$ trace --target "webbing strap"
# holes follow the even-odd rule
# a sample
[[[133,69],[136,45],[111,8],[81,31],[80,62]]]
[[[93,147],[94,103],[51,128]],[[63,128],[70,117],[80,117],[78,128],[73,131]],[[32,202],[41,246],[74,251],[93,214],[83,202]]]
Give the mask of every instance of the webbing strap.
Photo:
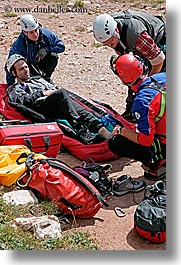
[[[127,10],[122,12],[124,13],[124,17],[114,17],[115,21],[117,19],[124,19],[124,24],[123,22],[121,26],[118,22],[118,28],[121,33],[120,36],[120,44],[126,53],[129,53],[129,51],[127,47],[128,46],[126,38],[124,36],[128,35],[127,34],[127,30],[130,19],[134,16]]]
[[[159,121],[163,116],[166,108],[166,93],[167,92],[163,91],[160,93],[162,94],[161,97],[161,102],[159,114],[155,117],[154,121],[155,123]]]
[[[154,121],[155,123],[159,121],[163,116],[166,109],[166,92],[163,86],[164,85],[162,85],[156,81],[153,77],[150,77],[152,82],[151,84],[144,87],[142,89],[148,88],[152,88],[160,92],[161,94],[161,100],[160,109],[158,114],[155,118]]]

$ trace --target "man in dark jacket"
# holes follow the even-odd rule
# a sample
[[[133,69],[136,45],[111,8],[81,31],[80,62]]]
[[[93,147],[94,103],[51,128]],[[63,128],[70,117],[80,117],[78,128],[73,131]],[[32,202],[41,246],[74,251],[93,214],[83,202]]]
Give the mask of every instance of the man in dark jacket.
[[[37,19],[30,14],[26,14],[20,17],[20,23],[22,31],[18,37],[14,42],[11,47],[9,53],[8,58],[14,54],[19,54],[23,56],[26,60],[29,66],[31,74],[34,75],[41,74],[48,82],[58,62],[58,54],[64,52],[65,46],[62,40],[54,33],[48,29],[43,28],[38,22]],[[9,86],[15,82],[15,78],[8,70],[5,65],[6,75],[6,81]]]
[[[102,43],[104,45],[114,49],[117,54],[120,55],[131,52],[135,55],[137,55],[143,59],[148,63],[149,67],[149,74],[150,76],[156,73],[166,71],[166,26],[164,21],[161,17],[157,16],[153,16],[147,13],[131,10],[125,10],[127,11],[118,12],[110,14],[102,14],[96,17],[94,21],[93,27],[94,35],[97,41]],[[123,117],[129,120],[133,120],[132,119],[131,107],[134,99],[134,94],[129,86],[127,101],[126,110]],[[110,60],[111,66],[114,62],[114,56]]]
[[[111,134],[93,114],[87,111],[79,104],[70,97],[67,90],[62,88],[60,89],[52,83],[48,82],[44,78],[40,76],[36,76],[30,77],[30,73],[29,68],[26,62],[25,58],[17,54],[13,54],[7,61],[6,65],[9,71],[17,80],[17,82],[10,86],[9,86],[7,90],[9,103],[16,107],[22,105],[36,112],[41,114],[49,120],[55,120],[62,119],[67,120],[72,127],[78,132],[79,137],[82,141],[84,143],[88,144],[93,143],[94,138],[97,133],[105,138],[109,138]]]

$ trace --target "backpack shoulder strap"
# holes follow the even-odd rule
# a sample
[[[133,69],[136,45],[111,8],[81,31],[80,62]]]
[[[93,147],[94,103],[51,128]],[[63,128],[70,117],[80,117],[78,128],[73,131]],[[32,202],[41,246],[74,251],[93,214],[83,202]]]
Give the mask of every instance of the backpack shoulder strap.
[[[127,42],[124,36],[128,35],[127,34],[127,30],[130,19],[134,16],[127,10],[125,10],[124,12],[123,10],[124,16],[120,17],[119,16],[114,18],[117,19],[115,18],[120,19],[124,19],[124,23],[122,23],[122,27],[118,22],[118,30],[121,31],[120,37],[121,44],[123,48],[126,53],[128,53],[129,52],[127,48]],[[121,43],[125,44],[124,45],[126,47],[123,47],[124,46]]]
[[[166,90],[165,90],[163,85],[162,85],[156,80],[152,77],[150,77],[152,82],[152,83],[143,87],[143,89],[148,88],[152,88],[160,92],[162,96],[161,95],[161,100],[160,109],[158,114],[155,118],[155,120],[154,118],[155,123],[159,121],[163,116],[166,109]]]

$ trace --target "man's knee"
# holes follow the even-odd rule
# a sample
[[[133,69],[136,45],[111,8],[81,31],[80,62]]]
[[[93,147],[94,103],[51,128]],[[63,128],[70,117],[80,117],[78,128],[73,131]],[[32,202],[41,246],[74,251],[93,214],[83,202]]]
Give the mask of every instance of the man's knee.
[[[120,156],[125,156],[125,154],[124,150],[128,150],[129,145],[128,143],[129,139],[128,141],[125,137],[121,136],[114,136],[108,140],[108,146],[110,150],[114,153],[119,155]]]
[[[51,76],[54,70],[57,65],[58,61],[58,55],[56,53],[52,52],[50,53],[48,53],[44,58],[44,59],[39,62],[39,66],[43,71],[45,74],[45,78]]]
[[[58,61],[58,54],[54,52],[52,52],[48,54],[49,58],[54,61]]]
[[[69,98],[69,96],[67,90],[63,88],[60,88],[56,90],[50,95],[55,95],[53,96],[57,98],[57,101],[61,99],[61,100],[65,100]]]
[[[58,62],[58,55],[56,53],[52,52],[50,53],[48,53],[46,57],[43,59],[48,62],[51,66],[56,67],[56,66]]]

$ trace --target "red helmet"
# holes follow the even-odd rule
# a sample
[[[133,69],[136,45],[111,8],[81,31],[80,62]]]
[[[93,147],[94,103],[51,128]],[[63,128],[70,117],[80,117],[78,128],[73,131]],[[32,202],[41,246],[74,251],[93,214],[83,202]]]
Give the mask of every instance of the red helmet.
[[[142,63],[135,57],[131,54],[126,54],[121,56],[116,60],[115,65],[115,67],[117,74],[123,83],[127,85],[134,85],[136,82],[138,80],[143,76],[144,72],[144,67]]]

